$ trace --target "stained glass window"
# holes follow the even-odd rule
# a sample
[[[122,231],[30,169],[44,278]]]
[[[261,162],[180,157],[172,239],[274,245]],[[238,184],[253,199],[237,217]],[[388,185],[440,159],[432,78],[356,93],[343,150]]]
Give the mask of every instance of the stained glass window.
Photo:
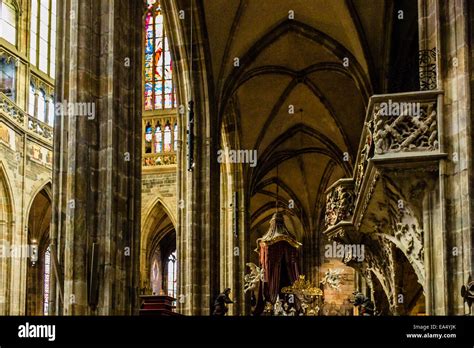
[[[52,96],[51,95],[48,104],[48,124],[51,126],[55,125],[54,124],[55,106],[54,101],[54,97]]]
[[[49,309],[49,305],[50,285],[50,281],[51,259],[51,253],[49,245],[45,252],[44,257],[43,281],[43,313],[44,315],[48,315]]]
[[[28,109],[28,113],[33,116],[35,116],[36,112],[35,111],[35,103],[36,99],[35,88],[33,85],[30,85],[29,95],[29,99],[28,103],[29,103]]]
[[[17,37],[17,12],[11,0],[2,0],[0,3],[0,24],[1,22],[0,31],[0,36],[13,45],[16,45]]]
[[[155,136],[155,153],[161,153],[163,149],[163,139],[162,141],[163,135],[161,126],[159,123],[156,125]]]
[[[145,128],[145,153],[151,153],[151,146],[153,138],[153,129],[149,122],[148,122]]]
[[[170,296],[174,298],[176,298],[177,290],[177,262],[176,251],[172,252],[168,259],[168,270],[167,268],[168,273],[167,278],[168,296]]]
[[[164,151],[166,152],[170,152],[171,150],[171,146],[172,142],[171,137],[171,128],[169,123],[167,123],[165,127],[164,134]]]
[[[0,60],[0,91],[10,98],[11,100],[15,101],[16,87],[16,68],[14,59],[9,59],[3,56]]]
[[[30,61],[32,65],[36,66],[42,71],[54,78],[56,67],[56,16],[56,0],[31,0],[31,12],[30,35]]]
[[[40,90],[38,95],[37,104],[38,102],[37,113],[37,117],[40,121],[45,122],[46,120],[46,102],[45,93],[41,90]]]
[[[148,8],[145,17],[145,46],[144,69],[144,108],[146,111],[176,108],[176,102],[175,93],[172,80],[172,73],[173,67],[169,45],[168,41],[165,34],[164,23],[164,19],[159,1],[153,0],[147,0]]]

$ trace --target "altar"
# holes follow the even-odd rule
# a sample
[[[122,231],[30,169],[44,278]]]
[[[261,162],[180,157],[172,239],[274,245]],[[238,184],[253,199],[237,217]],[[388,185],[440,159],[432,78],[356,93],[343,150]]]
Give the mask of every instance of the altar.
[[[177,316],[182,315],[175,312],[175,307],[174,303],[176,299],[172,297],[164,295],[141,295],[140,298],[141,303],[139,313],[140,316]]]

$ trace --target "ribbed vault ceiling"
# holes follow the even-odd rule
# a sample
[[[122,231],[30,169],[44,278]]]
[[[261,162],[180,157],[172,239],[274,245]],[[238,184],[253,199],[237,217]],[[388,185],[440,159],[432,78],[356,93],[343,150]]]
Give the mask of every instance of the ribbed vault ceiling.
[[[302,240],[301,231],[311,232],[319,229],[325,189],[337,179],[351,174],[361,134],[367,101],[373,92],[378,66],[374,63],[374,56],[381,55],[384,45],[383,21],[386,10],[385,1],[303,0],[212,0],[203,2],[208,38],[210,64],[221,118],[225,119],[231,99],[236,106],[240,149],[257,149],[259,166],[245,170],[246,187],[251,197],[250,213],[252,229],[266,230],[275,206],[275,191],[278,183],[280,203],[284,209],[292,199],[296,208],[288,210],[287,224]],[[343,67],[343,58],[349,58],[349,67]],[[350,155],[350,161],[344,161],[344,152]],[[294,11],[294,19],[288,19],[289,11]],[[240,66],[234,67],[235,58],[239,59]],[[294,114],[288,113],[292,106]]]

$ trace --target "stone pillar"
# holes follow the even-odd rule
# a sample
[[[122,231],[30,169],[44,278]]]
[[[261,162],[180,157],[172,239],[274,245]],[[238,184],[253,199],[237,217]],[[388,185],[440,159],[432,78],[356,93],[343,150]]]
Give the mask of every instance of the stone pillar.
[[[440,196],[440,205],[439,228],[431,229],[433,245],[427,249],[435,253],[428,277],[435,292],[427,297],[427,307],[432,315],[457,315],[467,313],[460,294],[462,284],[467,282],[469,275],[473,271],[474,257],[472,250],[473,240],[472,226],[473,220],[473,203],[471,198],[473,186],[471,101],[469,61],[471,55],[469,35],[468,7],[469,1],[455,0],[449,2],[437,0],[419,0],[420,18],[420,48],[437,48],[437,89],[444,90],[444,95],[439,101],[442,105],[442,119],[439,126],[442,134],[440,150],[448,154],[447,159],[441,162],[439,186]]]
[[[202,3],[183,0],[163,0],[162,3],[166,20],[170,29],[168,34],[173,54],[177,77],[175,81],[178,89],[178,102],[185,111],[190,100],[194,101],[195,122],[194,127],[194,159],[195,165],[193,171],[188,171],[187,149],[187,111],[181,114],[181,122],[180,137],[183,141],[179,149],[177,178],[178,192],[177,252],[178,256],[178,312],[188,315],[210,315],[214,298],[218,295],[220,274],[219,253],[219,165],[217,161],[218,140],[219,130],[214,100],[212,81],[209,75],[209,60],[205,53],[206,37],[202,22],[203,14]],[[184,19],[180,19],[180,11],[184,11]]]
[[[141,156],[141,118],[142,6],[133,0],[65,0],[59,2],[58,50],[57,103],[62,103],[63,109],[56,109],[62,113],[55,118],[52,241],[58,250],[52,250],[59,264],[58,294],[64,295],[57,298],[56,314],[71,315],[122,315],[136,313],[139,270],[140,196]]]

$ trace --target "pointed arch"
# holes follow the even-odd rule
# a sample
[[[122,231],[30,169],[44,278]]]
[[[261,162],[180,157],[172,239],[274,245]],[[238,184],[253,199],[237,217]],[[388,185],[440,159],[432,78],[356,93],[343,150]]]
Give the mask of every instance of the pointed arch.
[[[30,250],[30,254],[27,260],[26,289],[26,315],[47,315],[49,308],[51,281],[51,269],[50,228],[52,217],[52,207],[51,180],[46,180],[37,186],[27,207],[26,221],[26,225],[28,229],[27,240]],[[35,248],[35,252],[30,248]]]
[[[3,162],[0,162],[0,247],[3,254],[9,253],[12,242],[14,227],[14,204],[12,191],[10,182],[5,168]],[[9,315],[10,292],[11,276],[11,257],[0,257],[0,315]]]
[[[167,264],[164,259],[176,251],[176,223],[170,210],[163,201],[161,197],[157,197],[150,206],[142,222],[140,262],[141,289],[142,293],[154,293],[161,292],[167,285],[167,279],[164,279],[167,269]],[[153,277],[161,279],[154,283]]]

